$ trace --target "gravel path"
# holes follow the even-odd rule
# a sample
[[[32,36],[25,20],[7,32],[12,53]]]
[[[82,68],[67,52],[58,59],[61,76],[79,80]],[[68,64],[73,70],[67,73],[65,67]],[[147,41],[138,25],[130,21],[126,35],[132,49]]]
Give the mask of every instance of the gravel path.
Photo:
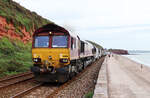
[[[112,55],[114,56],[107,59],[108,70],[109,82],[109,98],[150,98],[150,68],[143,65],[142,64],[143,68],[141,70],[141,64],[135,63],[137,62],[132,61],[125,57],[116,55]]]

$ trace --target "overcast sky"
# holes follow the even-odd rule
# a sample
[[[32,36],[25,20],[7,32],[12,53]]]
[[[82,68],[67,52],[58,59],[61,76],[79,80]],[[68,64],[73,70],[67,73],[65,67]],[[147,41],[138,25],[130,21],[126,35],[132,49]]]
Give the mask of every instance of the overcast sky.
[[[19,3],[19,4],[32,11],[34,11],[38,14],[54,22],[59,25],[64,26],[78,34],[82,39],[90,40],[95,42],[101,45],[105,48],[109,48],[135,50],[150,50],[150,44],[149,46],[150,38],[150,0],[13,0],[15,1]]]

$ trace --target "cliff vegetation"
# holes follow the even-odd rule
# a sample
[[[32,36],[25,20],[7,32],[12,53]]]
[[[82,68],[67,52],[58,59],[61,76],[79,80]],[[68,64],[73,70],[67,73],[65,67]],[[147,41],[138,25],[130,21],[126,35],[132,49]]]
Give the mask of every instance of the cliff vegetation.
[[[44,25],[50,23],[54,23],[50,21],[46,19],[45,19],[38,15],[34,12],[32,12],[27,9],[26,9],[15,2],[11,0],[0,0],[0,77],[4,77],[3,76],[15,74],[27,71],[29,70],[30,66],[32,66],[31,50],[31,46],[32,34],[34,30]]]

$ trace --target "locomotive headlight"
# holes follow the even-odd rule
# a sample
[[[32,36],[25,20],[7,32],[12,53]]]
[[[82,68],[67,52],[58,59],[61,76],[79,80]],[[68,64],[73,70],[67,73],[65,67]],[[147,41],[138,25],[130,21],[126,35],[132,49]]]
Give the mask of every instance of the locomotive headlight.
[[[60,59],[60,62],[63,63],[68,63],[68,59],[62,58],[64,59]]]
[[[60,57],[60,61],[59,59],[60,63],[68,63],[69,62],[68,57],[68,55],[66,54],[61,54],[59,55]]]
[[[52,56],[47,57],[51,60],[52,58]]]
[[[36,58],[33,59],[34,62],[38,62],[38,59]]]
[[[34,58],[33,61],[37,63],[37,62],[41,62],[41,59],[39,58]]]

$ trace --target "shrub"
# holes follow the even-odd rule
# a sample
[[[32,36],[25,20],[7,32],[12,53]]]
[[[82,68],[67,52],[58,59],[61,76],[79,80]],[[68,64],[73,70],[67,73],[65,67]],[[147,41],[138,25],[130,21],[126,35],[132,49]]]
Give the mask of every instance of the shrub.
[[[17,40],[13,41],[8,39],[9,38],[2,38],[0,41],[0,63],[1,61],[0,66],[0,76],[3,76],[16,73],[24,72],[28,70],[29,70],[29,69],[32,64],[31,49],[31,43],[25,44],[24,43]]]
[[[92,92],[94,91],[92,91],[88,92],[85,96],[85,98],[92,98],[94,93]]]

